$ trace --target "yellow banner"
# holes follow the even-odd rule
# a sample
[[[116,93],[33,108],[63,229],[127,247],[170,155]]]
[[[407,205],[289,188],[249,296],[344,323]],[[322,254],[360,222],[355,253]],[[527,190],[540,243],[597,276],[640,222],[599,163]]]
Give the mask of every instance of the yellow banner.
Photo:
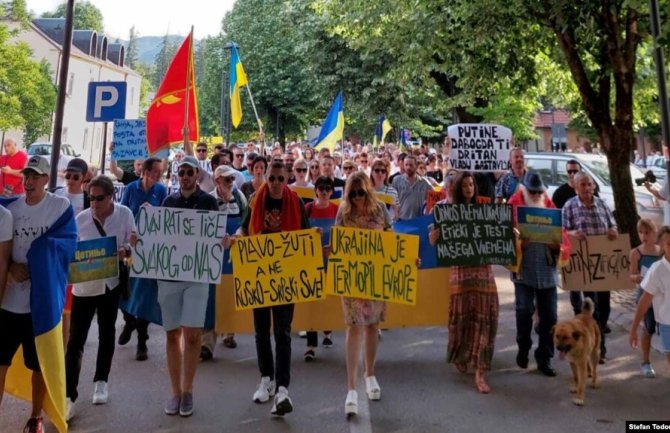
[[[233,286],[235,294],[235,309],[241,310],[319,300],[324,298],[323,283],[324,278],[323,251],[319,235],[316,229],[303,230],[238,238],[230,250],[233,266]]]
[[[416,305],[418,281],[418,269],[415,262],[419,256],[419,236],[407,235],[390,232],[342,227],[333,227],[331,233],[331,253],[329,257],[326,285],[326,294],[383,301],[408,305]]]
[[[394,197],[388,194],[382,193],[377,191],[376,194],[377,199],[383,203],[387,205],[391,205],[395,204]]]

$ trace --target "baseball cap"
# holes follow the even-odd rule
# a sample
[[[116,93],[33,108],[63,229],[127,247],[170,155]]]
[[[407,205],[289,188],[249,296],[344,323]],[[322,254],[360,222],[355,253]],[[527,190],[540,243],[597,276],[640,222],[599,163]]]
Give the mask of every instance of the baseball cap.
[[[68,162],[66,169],[66,171],[72,171],[77,172],[83,174],[87,172],[88,170],[88,166],[86,162],[82,159],[80,158],[74,158]]]
[[[236,172],[237,171],[230,166],[225,165],[221,165],[216,168],[216,169],[214,173],[214,178],[215,180],[219,178],[219,177],[223,177],[234,176]]]
[[[184,165],[188,165],[192,167],[193,168],[199,169],[199,165],[197,160],[194,156],[190,155],[187,155],[180,161],[178,167],[180,167]]]
[[[21,171],[22,174],[28,170],[32,170],[41,175],[50,175],[50,164],[47,158],[38,155],[34,155],[29,158],[25,167]]]

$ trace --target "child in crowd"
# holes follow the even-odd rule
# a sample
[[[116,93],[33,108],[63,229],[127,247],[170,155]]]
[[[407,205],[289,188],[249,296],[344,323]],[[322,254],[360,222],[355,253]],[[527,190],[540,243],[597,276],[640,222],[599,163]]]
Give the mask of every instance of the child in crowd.
[[[655,262],[662,258],[662,251],[660,246],[656,242],[657,230],[655,225],[650,219],[641,219],[637,224],[637,229],[638,235],[641,241],[641,245],[631,250],[630,257],[631,280],[638,285],[636,295],[638,303],[644,292],[640,285],[647,272]],[[644,314],[644,328],[641,339],[641,348],[642,356],[641,371],[644,377],[649,378],[655,378],[655,372],[650,361],[650,354],[651,340],[656,328],[656,324],[653,307],[650,307]]]
[[[663,255],[662,259],[653,264],[643,279],[640,285],[643,290],[632,324],[629,338],[630,346],[637,349],[638,343],[637,329],[643,317],[649,308],[653,305],[657,326],[661,341],[661,351],[666,354],[669,365],[670,363],[670,227],[664,225],[660,230],[659,239],[659,243],[663,251]]]

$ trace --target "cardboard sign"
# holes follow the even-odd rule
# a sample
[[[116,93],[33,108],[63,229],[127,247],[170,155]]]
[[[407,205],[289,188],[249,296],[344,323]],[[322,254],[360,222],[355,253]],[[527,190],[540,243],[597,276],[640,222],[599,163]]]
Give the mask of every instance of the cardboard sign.
[[[477,266],[489,264],[509,265],[514,264],[516,255],[513,229],[512,206],[503,204],[441,204],[435,206],[433,214],[436,227],[441,231],[437,243],[437,258],[439,266]]]
[[[323,286],[324,275],[321,240],[316,229],[303,230],[244,237],[237,239],[230,249],[233,265],[233,275],[236,310],[240,310],[321,300],[325,297]]]
[[[123,193],[126,187],[125,185],[119,182],[114,182],[114,192],[113,201],[119,203],[121,202],[123,195]]]
[[[449,159],[452,168],[459,170],[467,170],[473,172],[504,171],[508,169],[509,155],[512,145],[512,133],[510,129],[499,125],[491,124],[457,124],[448,127],[448,135],[451,140],[451,149]]]
[[[562,228],[561,209],[556,209],[536,208],[534,207],[520,206],[516,208],[517,214],[518,229],[522,238],[526,238],[531,242],[551,244],[560,244],[562,240]]]
[[[621,234],[611,242],[606,235],[594,236],[589,236],[584,240],[580,240],[574,237],[569,237],[571,246],[569,262],[561,269],[562,275],[562,289],[570,291],[606,291],[626,289],[634,289],[636,284],[629,279],[630,265],[629,254],[630,246],[628,234]]]
[[[113,148],[111,156],[112,160],[128,160],[145,159],[149,157],[146,140],[146,121],[143,119],[114,119],[113,137],[112,140]],[[161,150],[153,157],[164,158],[168,158],[168,150]]]
[[[219,282],[223,263],[224,251],[221,241],[226,233],[227,216],[223,212],[162,207],[142,206],[136,217],[138,238],[132,257],[131,276],[177,281],[188,281],[215,284]]]
[[[75,254],[75,259],[70,263],[69,270],[69,277],[68,281],[72,284],[118,277],[118,271],[117,240],[115,236],[101,238],[82,241],[77,242],[77,248]]]
[[[406,235],[390,232],[342,227],[333,227],[331,234],[331,253],[329,257],[326,290],[326,294],[412,305],[416,304],[418,281],[418,272],[416,261],[419,255],[419,236]]]

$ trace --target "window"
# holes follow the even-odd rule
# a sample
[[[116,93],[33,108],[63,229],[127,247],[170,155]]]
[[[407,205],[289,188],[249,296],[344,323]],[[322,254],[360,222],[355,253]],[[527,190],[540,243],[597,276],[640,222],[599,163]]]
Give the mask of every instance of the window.
[[[68,129],[67,127],[63,127],[62,132],[62,139],[61,137],[62,142],[66,142],[67,140]]]
[[[561,185],[568,182],[569,177],[567,171],[566,165],[568,160],[560,159],[556,161],[556,181],[558,185]]]
[[[74,73],[70,73],[70,76],[68,81],[66,94],[69,96],[72,96],[73,92],[74,84]]]
[[[556,186],[553,180],[552,173],[552,160],[548,159],[542,159],[526,158],[526,164],[529,170],[536,172],[540,175],[546,187],[552,186]]]

